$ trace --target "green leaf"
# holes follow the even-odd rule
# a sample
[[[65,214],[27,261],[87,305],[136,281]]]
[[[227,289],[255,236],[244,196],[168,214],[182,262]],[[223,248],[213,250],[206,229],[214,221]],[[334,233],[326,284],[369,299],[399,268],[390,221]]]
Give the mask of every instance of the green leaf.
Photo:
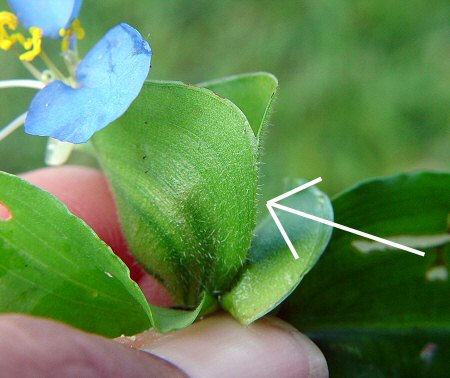
[[[94,144],[102,166],[111,184],[118,205],[121,222],[130,248],[142,265],[159,279],[172,294],[180,306],[195,307],[204,292],[216,296],[228,289],[241,267],[250,244],[255,222],[255,208],[257,184],[256,140],[245,116],[235,105],[208,90],[176,82],[147,82],[138,97],[124,116],[94,137]]]
[[[189,311],[151,306],[155,321],[155,328],[160,332],[166,332],[174,330],[182,329],[192,324],[198,317],[214,311],[217,307],[217,300],[209,295],[204,294],[199,305],[198,305],[196,309]]]
[[[247,264],[237,282],[230,292],[224,295],[222,299],[222,305],[236,318],[244,324],[248,324],[261,317],[278,305],[291,293],[314,265],[325,248],[331,236],[332,231],[330,227],[317,222],[275,209],[278,217],[299,255],[299,259],[295,260],[274,221],[270,215],[259,224],[249,252]],[[284,205],[330,220],[333,218],[333,211],[328,197],[316,188],[312,187],[283,200]],[[300,185],[299,181],[293,187]]]
[[[199,315],[209,312],[216,304],[216,300],[205,295],[196,309],[189,311],[161,308],[148,304],[143,294],[136,283],[130,279],[128,268],[94,232],[83,221],[71,214],[65,206],[52,195],[15,176],[0,172],[0,205],[4,204],[12,216],[6,220],[0,219],[0,312],[18,312],[53,318],[87,331],[113,337],[125,334],[131,335],[152,327],[161,332],[165,332],[186,327],[196,320]]]
[[[252,128],[255,135],[259,140],[261,133],[268,121],[270,111],[278,86],[278,80],[271,74],[264,72],[235,75],[199,84],[199,86],[203,86],[228,99],[238,106],[246,116]]]
[[[450,174],[440,173],[405,174],[369,181],[355,187],[337,197],[333,202],[336,222],[388,239],[411,241],[425,250],[426,256],[422,257],[403,251],[380,248],[361,248],[361,238],[355,235],[336,230],[326,252],[313,271],[282,306],[280,315],[316,341],[328,360],[331,375],[338,376],[445,376],[448,372],[448,356],[450,352],[450,286],[448,278],[448,263],[450,248],[443,235],[448,234],[450,206]]]
[[[96,235],[85,223],[70,213],[64,205],[50,194],[33,186],[15,176],[0,172],[0,200],[9,210],[12,217],[8,220],[0,220],[0,312],[18,312],[54,318],[82,329],[112,337],[124,334],[132,334],[150,328],[149,308],[146,299],[135,282],[130,279],[128,269],[120,260]]]

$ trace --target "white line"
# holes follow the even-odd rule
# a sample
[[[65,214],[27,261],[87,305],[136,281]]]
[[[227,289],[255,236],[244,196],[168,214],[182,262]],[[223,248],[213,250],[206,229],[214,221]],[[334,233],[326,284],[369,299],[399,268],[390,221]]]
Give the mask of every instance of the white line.
[[[294,214],[316,221],[339,229],[361,236],[393,247],[422,256],[426,255],[424,252],[390,241],[355,229],[330,221],[317,217],[313,215],[284,206],[277,203],[271,202],[273,201],[269,201],[267,205],[270,212],[271,206],[290,213]],[[275,213],[272,208],[271,213],[273,217]],[[283,236],[287,243],[286,236],[286,238],[282,231]],[[280,221],[276,218],[275,222]]]
[[[322,181],[321,177],[316,178],[316,179],[306,183],[285,193],[278,196],[268,201],[271,205],[286,198],[291,195],[308,188]]]
[[[287,234],[273,209],[271,204],[267,203],[266,205],[277,226],[285,241],[292,253],[295,259],[298,259],[299,257]]]
[[[0,141],[2,140],[12,133],[24,124],[27,115],[27,111],[16,118],[5,127],[4,128],[0,130]]]

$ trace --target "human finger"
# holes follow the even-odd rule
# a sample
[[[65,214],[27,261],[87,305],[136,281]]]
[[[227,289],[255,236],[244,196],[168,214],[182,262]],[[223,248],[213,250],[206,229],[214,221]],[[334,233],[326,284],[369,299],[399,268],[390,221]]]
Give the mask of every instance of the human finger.
[[[170,361],[192,377],[278,377],[317,378],[328,377],[328,370],[324,356],[313,342],[290,325],[274,317],[263,318],[248,326],[243,326],[228,314],[216,314],[196,323],[185,329],[164,334],[148,331],[131,338],[124,337],[116,339],[123,344],[149,352]]]
[[[19,377],[23,378],[42,377],[65,377],[69,378],[82,377],[183,377],[188,377],[182,371],[169,362],[156,356],[126,347],[105,338],[83,332],[53,321],[21,315],[0,315],[0,371],[2,377]]]

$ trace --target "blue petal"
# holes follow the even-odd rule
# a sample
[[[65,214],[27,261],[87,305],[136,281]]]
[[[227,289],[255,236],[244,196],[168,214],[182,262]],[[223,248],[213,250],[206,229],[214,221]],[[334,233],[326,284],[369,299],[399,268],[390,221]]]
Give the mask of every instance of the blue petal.
[[[84,143],[94,134],[122,115],[139,93],[150,69],[151,50],[148,44],[135,29],[126,24],[120,24],[109,31],[92,49],[80,63],[76,72],[76,77],[79,87],[73,88],[59,81],[51,82],[35,96],[31,103],[25,123],[25,130],[28,134],[43,136],[50,136],[57,139],[74,143]]]
[[[52,38],[59,38],[59,30],[62,28],[68,28],[73,19],[77,17],[83,0],[9,0],[10,7],[11,7],[18,18],[20,23],[26,28],[33,26],[41,28],[43,31],[44,36]]]

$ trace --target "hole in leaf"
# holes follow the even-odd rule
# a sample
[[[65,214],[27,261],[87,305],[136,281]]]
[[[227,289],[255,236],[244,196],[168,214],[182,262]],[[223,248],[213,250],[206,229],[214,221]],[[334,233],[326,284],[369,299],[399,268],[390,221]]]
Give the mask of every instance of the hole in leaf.
[[[426,272],[426,279],[429,281],[447,281],[448,279],[448,271],[445,265],[438,265],[433,267]]]
[[[432,363],[433,360],[439,348],[437,344],[431,342],[426,344],[423,348],[420,353],[420,358],[424,361],[429,364]]]
[[[9,221],[11,218],[12,220],[12,214],[8,207],[1,202],[0,203],[0,221]]]
[[[388,236],[387,239],[391,241],[399,243],[414,248],[429,248],[438,247],[450,243],[450,234],[436,234],[434,235],[404,235]],[[364,239],[365,240],[354,240],[351,245],[360,252],[365,254],[374,252],[379,251],[383,251],[395,249],[395,247],[388,246],[384,244],[372,241],[368,241]]]

